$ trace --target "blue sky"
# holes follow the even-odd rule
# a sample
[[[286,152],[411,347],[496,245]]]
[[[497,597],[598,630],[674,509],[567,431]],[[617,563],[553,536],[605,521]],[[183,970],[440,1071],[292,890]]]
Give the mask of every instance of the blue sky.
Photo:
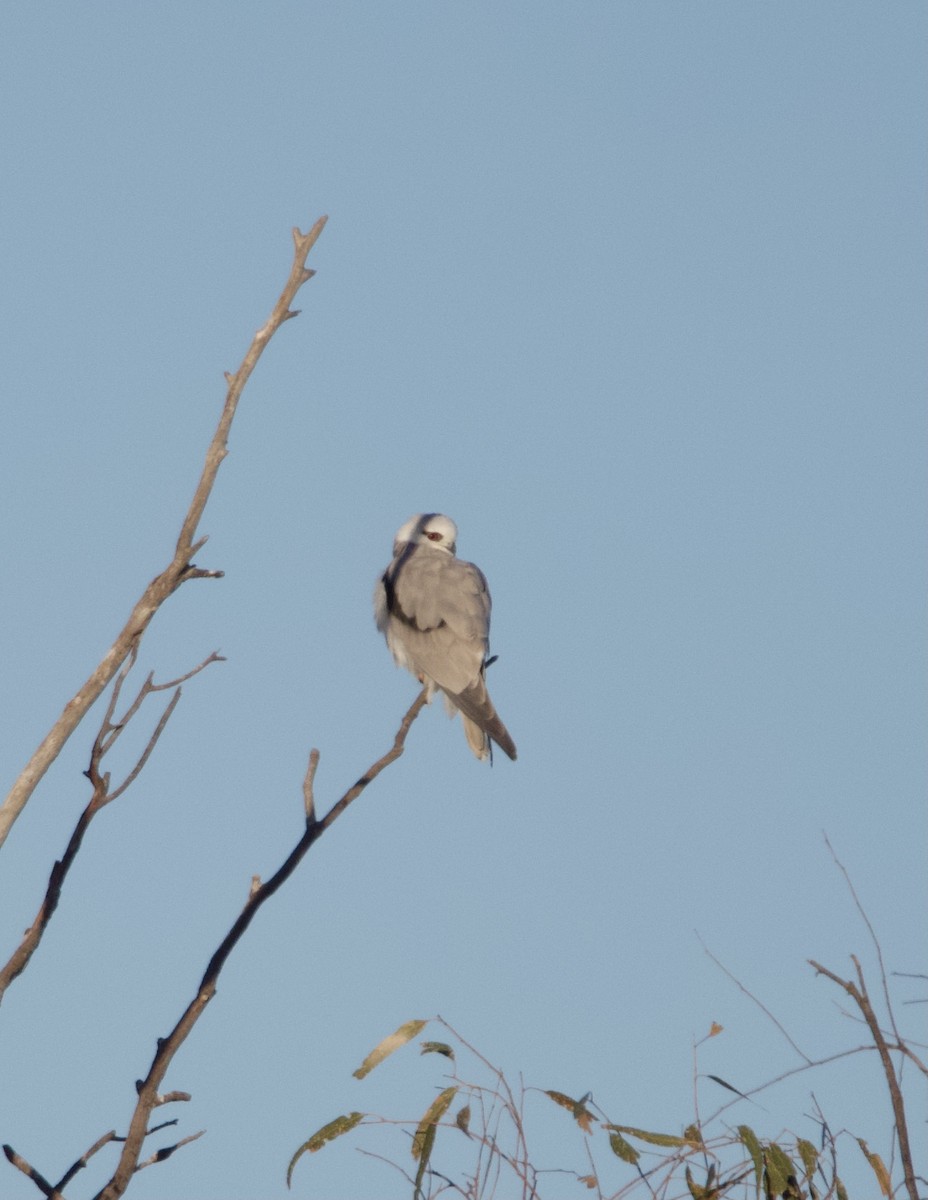
[[[692,1044],[717,1020],[726,1031],[701,1050],[700,1067],[744,1089],[795,1065],[788,1047],[706,956],[694,931],[815,1056],[861,1040],[805,959],[845,972],[870,943],[822,839],[827,831],[878,931],[891,970],[923,971],[924,858],[925,6],[839,3],[186,4],[8,8],[0,57],[4,361],[2,660],[8,685],[0,748],[8,782],[115,636],[142,587],[167,563],[224,396],[223,381],[268,313],[290,266],[290,227],[331,215],[311,262],[318,272],[250,382],[203,526],[211,541],[197,560],[226,578],[189,584],[163,608],[144,643],[139,666],[167,679],[219,648],[229,659],[190,683],[157,754],[133,790],[96,820],[41,951],[7,996],[0,1024],[0,1136],[52,1176],[110,1127],[123,1128],[157,1038],[173,1025],[256,874],[270,875],[299,835],[302,775],[310,745],[322,750],[316,795],[325,807],[386,749],[416,687],[392,662],[372,623],[369,598],[398,526],[418,510],[447,511],[460,526],[459,552],[486,572],[494,595],[492,692],[521,757],[482,768],[436,705],[414,726],[406,754],[334,828],[256,922],[166,1082],[195,1098],[177,1111],[180,1135],[205,1127],[208,1136],[135,1180],[133,1198],[282,1197],[289,1154],[316,1126],[350,1108],[422,1109],[435,1071],[394,1061],[361,1085],[349,1073],[378,1039],[406,1019],[439,1012],[496,1063],[530,1083],[594,1097],[619,1122],[676,1131],[692,1121]],[[84,803],[92,717],[44,781],[4,847],[0,894],[4,941],[12,948]],[[886,1149],[890,1121],[874,1062],[858,1060],[781,1088],[732,1118],[769,1135],[800,1126],[812,1089],[832,1121]],[[403,1195],[398,1181],[342,1143],[298,1167],[296,1195]],[[106,1175],[102,1154],[72,1195],[90,1195]],[[35,1196],[32,1184],[8,1168],[3,1195]],[[571,1140],[545,1148],[572,1166]]]

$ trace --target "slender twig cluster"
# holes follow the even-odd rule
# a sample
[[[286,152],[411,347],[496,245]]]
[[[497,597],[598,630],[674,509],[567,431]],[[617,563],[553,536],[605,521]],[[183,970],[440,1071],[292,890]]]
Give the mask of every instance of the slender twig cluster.
[[[901,1069],[908,1062],[928,1077],[924,1062],[898,1030],[881,951],[872,927],[852,886],[850,891],[875,944],[886,1018],[878,1017],[858,958],[852,957],[856,977],[847,979],[813,961],[812,967],[842,988],[854,1001],[870,1040],[849,1049],[815,1059],[803,1050],[773,1013],[707,949],[706,953],[777,1029],[802,1062],[757,1086],[739,1089],[720,1077],[700,1072],[697,1053],[702,1044],[724,1031],[717,1022],[693,1047],[693,1120],[680,1132],[658,1132],[612,1121],[588,1092],[580,1100],[558,1091],[511,1085],[503,1073],[440,1017],[433,1018],[450,1040],[422,1042],[421,1053],[439,1055],[452,1065],[444,1071],[438,1098],[432,1098],[422,1117],[412,1121],[356,1111],[331,1120],[301,1145],[290,1160],[288,1183],[303,1155],[315,1153],[332,1141],[365,1126],[399,1126],[411,1140],[415,1168],[392,1156],[361,1149],[399,1172],[411,1186],[415,1200],[429,1200],[449,1191],[472,1200],[488,1200],[498,1194],[512,1195],[516,1185],[525,1200],[541,1200],[550,1176],[568,1174],[602,1200],[623,1200],[643,1190],[651,1200],[757,1200],[762,1191],[765,1200],[848,1200],[839,1172],[839,1157],[846,1166],[845,1145],[854,1144],[853,1154],[862,1153],[886,1200],[904,1190],[910,1200],[918,1200],[919,1177],[913,1161]],[[760,1137],[749,1124],[729,1125],[725,1114],[791,1077],[857,1054],[878,1055],[893,1114],[893,1137],[888,1163],[860,1137],[832,1128],[812,1094],[812,1139],[784,1129],[772,1137]],[[568,1113],[582,1139],[585,1166],[569,1170],[548,1168],[537,1156],[538,1139],[532,1133],[532,1153],[526,1111],[526,1098],[544,1097]],[[354,1074],[360,1078],[401,1047],[420,1035],[429,1021],[409,1021],[378,1045]],[[706,1116],[701,1111],[700,1092],[706,1081],[734,1096]],[[617,1159],[626,1165],[624,1183],[614,1180]],[[476,1064],[464,1073],[462,1059]],[[892,1181],[897,1172],[903,1177],[894,1189]]]

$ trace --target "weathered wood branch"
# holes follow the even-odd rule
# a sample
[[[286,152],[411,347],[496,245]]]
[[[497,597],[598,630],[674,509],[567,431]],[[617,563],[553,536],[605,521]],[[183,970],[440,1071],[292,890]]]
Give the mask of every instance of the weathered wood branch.
[[[122,666],[163,603],[187,580],[195,578],[219,578],[222,572],[200,569],[191,561],[207,539],[194,540],[220,466],[226,456],[228,436],[242,391],[268,342],[285,321],[298,314],[289,308],[300,288],[315,273],[305,267],[306,258],[324,228],[326,217],[320,218],[306,235],[294,228],[294,255],[289,277],[268,320],[256,334],[237,372],[226,375],[228,389],[220,420],[206,454],[203,470],[182,526],[171,562],[146,586],[124,626],[95,670],[77,691],[23,769],[0,808],[0,846],[39,783],[86,714]]]

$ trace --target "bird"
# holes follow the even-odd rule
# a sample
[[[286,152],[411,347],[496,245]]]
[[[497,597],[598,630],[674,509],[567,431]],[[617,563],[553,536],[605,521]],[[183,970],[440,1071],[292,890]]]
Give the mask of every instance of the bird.
[[[493,706],[485,682],[485,669],[493,659],[488,659],[491,598],[485,577],[476,565],[456,558],[457,527],[451,518],[439,513],[416,514],[397,531],[393,546],[393,559],[378,581],[373,595],[376,627],[383,633],[396,665],[407,669],[427,688],[429,702],[437,691],[441,691],[450,715],[460,711],[468,746],[479,760],[492,759],[492,741],[512,760],[517,758],[516,746]]]

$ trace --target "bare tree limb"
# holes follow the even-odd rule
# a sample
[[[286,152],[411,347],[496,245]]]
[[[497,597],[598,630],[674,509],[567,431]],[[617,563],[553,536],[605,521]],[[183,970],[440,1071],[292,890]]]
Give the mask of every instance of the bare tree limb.
[[[888,981],[880,943],[869,917],[862,904],[848,872],[844,865],[838,857],[826,833],[823,833],[824,841],[833,861],[843,876],[856,908],[867,929],[876,954],[887,1012],[896,1042],[901,1044],[902,1040],[897,1027],[888,986]]]
[[[96,1141],[65,1173],[54,1187],[54,1192],[62,1192],[71,1180],[81,1169],[85,1168],[90,1158],[111,1141],[118,1140],[115,1130],[110,1130]]]
[[[918,1193],[909,1140],[904,1100],[888,1047],[868,994],[859,960],[851,955],[857,977],[857,984],[850,980],[844,980],[812,959],[808,960],[813,969],[842,987],[858,1006],[866,1022],[881,1060],[890,1097],[906,1189],[911,1200],[918,1200]]]
[[[197,568],[191,559],[205,543],[205,538],[193,542],[222,461],[226,458],[228,436],[242,391],[268,342],[283,323],[297,314],[289,308],[298,291],[314,272],[305,267],[306,258],[323,230],[327,218],[321,217],[306,235],[293,229],[294,255],[289,278],[268,320],[256,334],[240,366],[233,376],[227,374],[228,390],[221,417],[207,452],[202,473],[183,523],[172,560],[148,585],[133,608],[125,625],[97,667],[69,702],[14,783],[0,810],[0,846],[4,842],[13,824],[29,800],[38,784],[84,717],[137,645],[160,606],[187,580],[195,578],[218,578],[222,573]]]
[[[137,1172],[147,1167],[164,1161],[172,1155],[178,1149],[200,1138],[207,1131],[201,1130],[179,1140],[178,1142],[170,1146],[161,1148],[144,1161],[140,1162],[136,1168]]]
[[[10,958],[0,970],[0,1003],[9,986],[25,969],[38,946],[47,926],[58,906],[64,882],[79,851],[89,824],[100,809],[124,793],[137,777],[153,751],[181,697],[180,683],[191,678],[215,661],[224,661],[216,652],[178,679],[165,684],[154,684],[152,673],[148,676],[120,721],[113,722],[115,709],[128,674],[135,664],[137,647],[133,647],[126,661],[119,670],[91,752],[90,764],[85,774],[92,784],[93,792],[90,800],[79,818],[62,858],[53,864],[43,901],[35,918]],[[102,762],[120,734],[138,713],[144,700],[151,694],[172,687],[174,693],[135,765],[120,785],[111,791],[109,773],[101,770]]]
[[[8,1144],[3,1144],[3,1151],[8,1160],[31,1180],[44,1195],[52,1200],[62,1200],[59,1192],[34,1168]]]
[[[158,1089],[171,1062],[216,993],[218,978],[225,963],[263,904],[288,880],[312,846],[333,823],[383,770],[402,755],[410,728],[427,702],[427,693],[424,688],[404,716],[391,748],[336,802],[322,820],[306,819],[304,832],[280,868],[264,883],[252,887],[244,908],[211,958],[194,997],[170,1033],[158,1041],[157,1049],[147,1076],[137,1083],[137,1101],[117,1168],[110,1180],[95,1196],[93,1200],[116,1200],[124,1194],[139,1163],[142,1144],[146,1135],[149,1115],[159,1102]],[[314,751],[307,774],[311,785],[319,753]],[[304,781],[304,802],[307,787]]]

